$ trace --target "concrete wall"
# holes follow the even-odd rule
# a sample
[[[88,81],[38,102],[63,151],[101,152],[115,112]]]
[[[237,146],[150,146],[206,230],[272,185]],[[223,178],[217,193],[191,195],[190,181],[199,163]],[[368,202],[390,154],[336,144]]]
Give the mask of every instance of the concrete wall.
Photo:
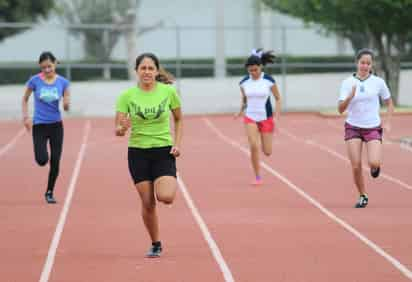
[[[180,81],[180,93],[183,103],[183,111],[187,114],[225,113],[238,111],[240,103],[240,95],[238,83],[241,78],[214,79],[184,79]],[[308,111],[306,110],[316,111],[328,108],[336,108],[339,90],[341,82],[350,73],[332,74],[292,75],[286,76],[286,94],[282,93],[284,109],[289,110]],[[90,81],[88,82],[75,82],[71,84],[72,104],[70,116],[114,116],[116,97],[124,90],[133,85],[132,82],[122,81]],[[0,119],[21,119],[21,99],[24,89],[23,85],[0,86]],[[403,71],[401,75],[400,94],[400,104],[412,106],[412,71]],[[284,89],[282,77],[275,77],[280,90]]]

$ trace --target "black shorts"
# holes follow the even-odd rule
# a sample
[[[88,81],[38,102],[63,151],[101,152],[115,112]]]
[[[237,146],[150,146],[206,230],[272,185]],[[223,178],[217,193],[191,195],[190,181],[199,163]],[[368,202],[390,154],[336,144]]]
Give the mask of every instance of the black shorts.
[[[152,148],[145,149],[128,147],[128,161],[129,171],[132,178],[135,184],[142,181],[153,181],[157,178],[163,176],[171,176],[176,177],[176,160],[174,156],[170,154],[171,146],[166,147]]]

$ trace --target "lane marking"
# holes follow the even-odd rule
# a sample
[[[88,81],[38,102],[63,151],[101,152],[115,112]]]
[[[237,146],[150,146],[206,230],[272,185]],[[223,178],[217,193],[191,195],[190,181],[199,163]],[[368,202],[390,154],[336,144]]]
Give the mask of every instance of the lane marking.
[[[91,125],[90,121],[86,121],[83,132],[82,143],[78,155],[70,182],[63,208],[62,208],[57,226],[49,248],[48,254],[43,268],[39,282],[47,282],[49,279],[51,273],[60,239],[62,235],[64,227],[75,190],[76,185],[80,170],[85,154],[87,146],[88,137],[91,129]]]
[[[327,146],[313,140],[300,138],[288,131],[282,128],[283,129],[279,131],[283,134],[298,142],[302,142],[315,147],[349,164],[350,164],[350,160],[346,157],[338,152]],[[397,178],[382,172],[381,171],[380,176],[381,177],[406,189],[411,190],[412,190],[412,186],[408,184]],[[362,167],[364,171],[365,171],[369,173],[369,168],[368,170],[367,165],[363,165]]]
[[[22,128],[9,142],[0,149],[0,157],[6,153],[7,152],[14,147],[17,142],[25,133],[26,129],[24,128]]]
[[[263,168],[276,177],[281,181],[286,184],[289,188],[293,190],[310,203],[317,208],[324,214],[331,219],[348,231],[373,250],[384,258],[389,262],[404,275],[412,281],[412,271],[410,270],[399,261],[395,258],[383,250],[383,249],[373,242],[360,232],[326,208],[302,189],[293,183],[287,178],[262,161],[261,164]],[[209,128],[221,139],[225,142],[244,153],[249,156],[249,151],[238,143],[226,136],[207,118],[203,118],[204,121]]]
[[[220,250],[217,244],[213,238],[205,222],[202,218],[189,193],[188,190],[179,174],[177,179],[179,187],[189,208],[190,209],[195,220],[199,226],[203,236],[209,247],[223,275],[226,282],[233,282],[235,281],[231,272],[225,260],[222,255]]]

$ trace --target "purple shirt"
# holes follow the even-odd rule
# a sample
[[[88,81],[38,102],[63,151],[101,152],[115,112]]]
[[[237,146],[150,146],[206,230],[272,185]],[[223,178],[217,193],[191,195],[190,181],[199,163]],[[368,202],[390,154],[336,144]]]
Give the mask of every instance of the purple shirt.
[[[61,115],[59,107],[59,100],[63,97],[64,91],[69,87],[69,81],[63,77],[58,75],[53,83],[51,84],[46,83],[42,77],[42,74],[38,74],[31,77],[29,81],[26,84],[27,87],[33,90],[34,98],[34,107],[33,124],[53,123],[61,121]]]

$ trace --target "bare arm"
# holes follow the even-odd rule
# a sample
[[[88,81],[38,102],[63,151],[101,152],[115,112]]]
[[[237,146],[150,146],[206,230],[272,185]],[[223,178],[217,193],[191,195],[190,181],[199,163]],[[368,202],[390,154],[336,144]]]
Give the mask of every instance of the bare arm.
[[[177,108],[172,110],[172,112],[174,120],[174,146],[172,147],[171,154],[173,154],[177,158],[180,154],[180,148],[182,136],[183,126],[183,116],[181,110],[181,108]]]
[[[25,92],[22,99],[22,120],[25,127],[28,131],[30,131],[32,124],[32,122],[29,116],[28,109],[28,102],[30,97],[32,93],[32,89],[30,88],[26,88]]]
[[[130,122],[130,118],[128,117],[126,113],[118,112],[116,112],[115,121],[115,135],[118,136],[125,136],[125,135],[127,131],[130,127],[131,126]]]
[[[63,94],[63,108],[65,111],[69,111],[70,107],[70,92],[68,88],[67,87]]]
[[[274,84],[271,89],[273,95],[275,99],[276,106],[275,111],[275,119],[278,120],[279,120],[280,115],[281,111],[281,96],[279,92],[278,88],[276,84]]]
[[[340,114],[343,114],[347,108],[350,102],[353,98],[355,96],[356,90],[356,86],[353,86],[351,93],[345,100],[339,102],[338,106],[338,110]]]
[[[391,120],[394,110],[394,106],[392,98],[391,98],[384,100],[384,102],[387,108],[387,110],[384,127],[386,128],[386,130],[390,131],[391,127]]]
[[[246,110],[247,102],[247,98],[244,92],[243,88],[240,88],[241,94],[241,102],[240,109],[238,113],[236,113],[235,117],[237,117],[241,116],[244,112],[245,108]]]

